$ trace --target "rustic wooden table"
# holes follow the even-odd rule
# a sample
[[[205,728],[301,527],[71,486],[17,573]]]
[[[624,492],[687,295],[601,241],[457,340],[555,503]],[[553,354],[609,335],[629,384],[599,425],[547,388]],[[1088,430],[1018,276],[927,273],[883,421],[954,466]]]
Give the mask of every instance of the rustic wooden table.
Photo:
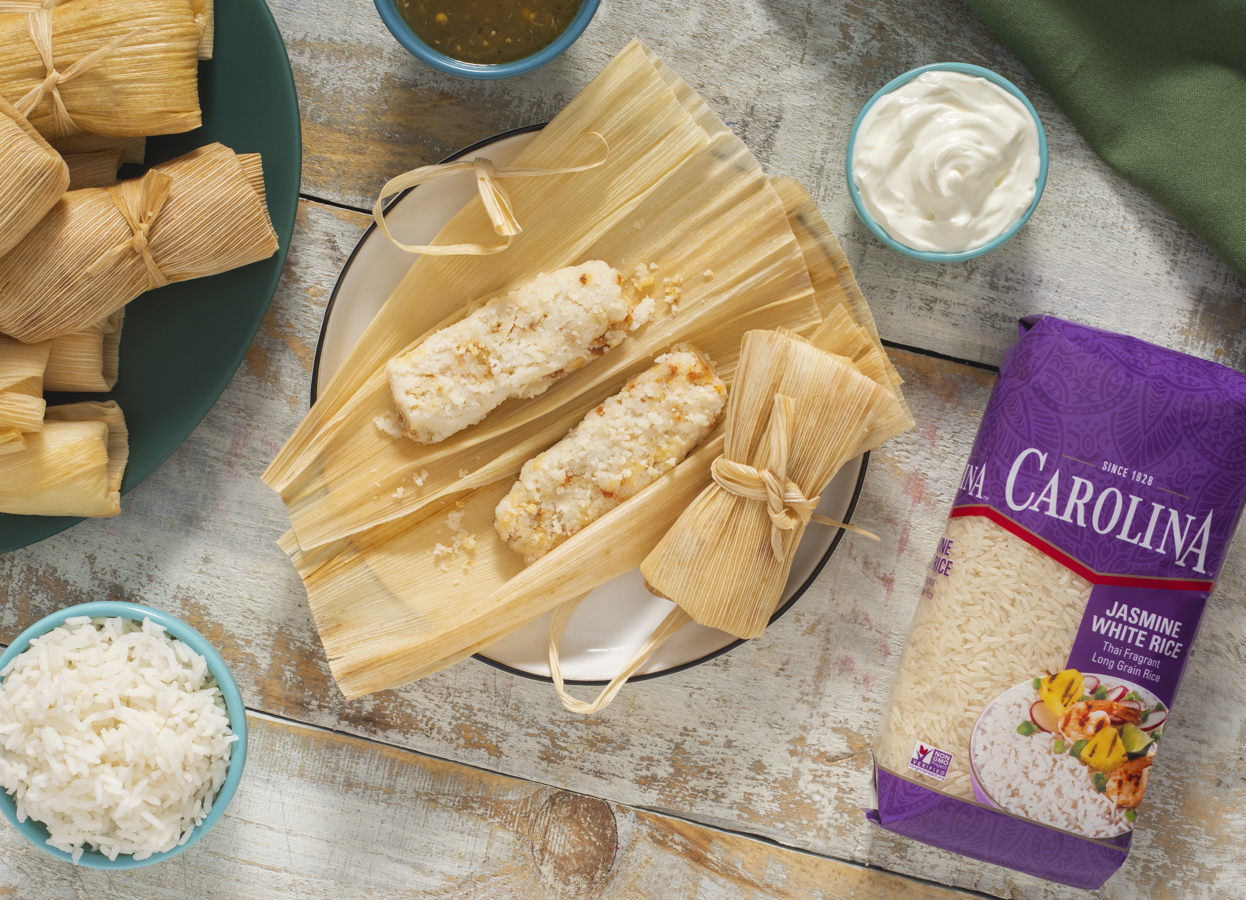
[[[561,59],[534,74],[506,82],[471,82],[433,72],[409,56],[386,32],[368,0],[270,0],[293,61],[304,123],[303,201],[284,279],[247,359],[210,415],[165,465],[129,496],[120,518],[91,522],[0,559],[0,643],[51,610],[93,599],[133,599],[183,615],[226,655],[252,713],[248,774],[225,818],[200,844],[170,864],[110,875],[59,864],[0,827],[0,895],[25,898],[286,897],[715,897],[1068,897],[1078,892],[896,838],[865,822],[872,738],[923,577],[1001,357],[1021,315],[1048,311],[1246,369],[1246,287],[1163,210],[1106,168],[1032,79],[959,0],[860,4],[844,0],[744,0],[731,4],[606,0],[585,36]],[[607,712],[587,720],[564,712],[550,687],[468,661],[408,687],[348,703],[334,686],[299,581],[274,542],[287,527],[283,507],[258,476],[306,411],[316,334],[338,271],[369,220],[364,213],[384,179],[505,129],[550,119],[633,35],[647,41],[737,130],[772,173],[801,180],[841,239],[903,377],[918,427],[874,454],[855,521],[885,536],[882,544],[845,540],[813,588],[765,636],[703,666],[631,686]],[[1029,95],[1044,121],[1051,147],[1050,182],[1037,214],[1013,242],[988,256],[956,267],[916,263],[883,248],[856,220],[843,184],[846,137],[859,107],[889,78],[939,59],[978,63],[1007,75]],[[1232,552],[1200,639],[1130,859],[1101,893],[1110,898],[1240,897],[1246,888],[1246,710],[1237,686],[1246,645],[1246,546]]]

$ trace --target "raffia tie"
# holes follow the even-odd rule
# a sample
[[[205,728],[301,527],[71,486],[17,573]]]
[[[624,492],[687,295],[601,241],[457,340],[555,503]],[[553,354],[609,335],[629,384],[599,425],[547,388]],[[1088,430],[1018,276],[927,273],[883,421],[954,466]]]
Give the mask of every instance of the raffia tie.
[[[794,426],[795,404],[792,398],[776,393],[767,429],[766,466],[759,468],[718,456],[711,465],[712,478],[720,488],[734,495],[765,503],[772,526],[770,537],[772,553],[777,560],[785,560],[792,549],[792,537],[811,521],[846,529],[877,540],[877,536],[867,531],[815,513],[820,497],[806,498],[801,488],[786,476],[792,430]]]
[[[86,269],[87,274],[94,276],[104,271],[125,253],[134,252],[141,258],[148,270],[148,291],[171,283],[162,272],[151,254],[148,240],[151,227],[169,196],[172,178],[163,172],[150,170],[141,179],[129,181],[107,188],[109,195],[131,229],[132,237],[107,251]]]
[[[585,165],[563,168],[496,167],[490,160],[482,157],[420,167],[388,181],[383,187],[373,208],[373,217],[379,229],[397,247],[407,252],[431,255],[490,255],[507,249],[513,236],[520,233],[522,229],[512,209],[509,195],[498,179],[513,177],[530,177],[581,172],[601,166],[609,156],[609,146],[604,137],[596,132],[590,132],[602,143],[605,153],[602,159]],[[496,233],[506,238],[505,242],[490,246],[478,244],[427,245],[410,245],[402,243],[391,235],[385,216],[384,201],[399,192],[454,173],[469,170],[475,173],[478,191]]]
[[[52,41],[53,12],[50,6],[27,14],[27,20],[32,40],[47,72],[45,79],[33,88],[14,105],[27,118],[47,94],[51,93],[53,109],[53,128],[57,137],[74,134],[82,130],[73,121],[65,105],[58,86],[64,84],[83,74],[116,48],[145,33],[149,29],[140,27],[122,35],[75,62],[63,73],[55,69]]]

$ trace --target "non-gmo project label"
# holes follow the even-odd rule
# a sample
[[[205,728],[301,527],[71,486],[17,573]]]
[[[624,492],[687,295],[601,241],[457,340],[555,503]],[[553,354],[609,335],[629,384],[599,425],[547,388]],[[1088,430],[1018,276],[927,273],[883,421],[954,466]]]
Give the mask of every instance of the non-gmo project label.
[[[933,777],[942,782],[946,779],[952,760],[952,754],[919,742],[915,746],[908,764],[909,768]]]

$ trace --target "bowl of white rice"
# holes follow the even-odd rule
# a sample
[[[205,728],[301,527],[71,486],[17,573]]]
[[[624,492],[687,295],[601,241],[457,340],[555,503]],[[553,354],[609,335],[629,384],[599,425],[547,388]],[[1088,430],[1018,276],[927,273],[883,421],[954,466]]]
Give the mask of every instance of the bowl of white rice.
[[[63,609],[30,626],[0,657],[0,812],[33,843],[52,856],[90,868],[129,869],[161,862],[193,845],[221,818],[242,777],[246,752],[246,711],[235,682],[218,652],[190,626],[168,613],[131,603],[95,602]]]

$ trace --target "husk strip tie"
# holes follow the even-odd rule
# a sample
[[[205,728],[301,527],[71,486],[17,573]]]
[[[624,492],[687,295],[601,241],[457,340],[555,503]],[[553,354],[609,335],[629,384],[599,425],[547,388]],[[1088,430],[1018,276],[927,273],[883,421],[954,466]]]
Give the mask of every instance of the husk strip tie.
[[[73,121],[65,105],[58,86],[71,81],[91,68],[110,52],[147,32],[147,27],[139,27],[115,39],[75,62],[63,74],[55,68],[52,41],[52,7],[46,7],[35,12],[29,13],[27,19],[31,37],[37,51],[47,70],[46,78],[13,105],[27,117],[48,93],[52,95],[54,127],[58,135],[68,135],[83,131]]]
[[[601,166],[609,156],[609,146],[602,134],[591,132],[604,146],[606,156],[595,162],[575,167],[559,168],[496,167],[489,159],[481,157],[420,167],[393,178],[384,185],[373,208],[373,217],[379,229],[394,245],[406,252],[431,255],[490,255],[507,249],[513,236],[523,231],[512,209],[509,196],[498,179],[513,177],[531,177],[582,172]],[[390,233],[385,216],[384,201],[390,197],[415,186],[459,172],[474,171],[481,200],[497,234],[506,237],[505,243],[491,246],[479,244],[426,245],[408,245],[399,241]]]
[[[768,514],[772,524],[771,549],[776,559],[784,559],[790,551],[790,539],[796,530],[812,521],[848,530],[876,540],[881,540],[871,532],[814,513],[820,498],[807,499],[799,486],[786,477],[790,437],[794,426],[795,402],[789,397],[777,393],[767,429],[770,459],[775,463],[773,469],[760,469],[719,456],[714,462],[711,469],[713,480],[728,493],[767,504]]]
[[[172,178],[163,172],[152,170],[138,180],[131,180],[105,189],[132,231],[132,237],[103,254],[87,268],[87,275],[97,275],[107,269],[118,257],[131,250],[138,254],[147,268],[149,290],[164,286],[170,283],[153,258],[148,243],[148,236],[153,223],[169,196]]]

